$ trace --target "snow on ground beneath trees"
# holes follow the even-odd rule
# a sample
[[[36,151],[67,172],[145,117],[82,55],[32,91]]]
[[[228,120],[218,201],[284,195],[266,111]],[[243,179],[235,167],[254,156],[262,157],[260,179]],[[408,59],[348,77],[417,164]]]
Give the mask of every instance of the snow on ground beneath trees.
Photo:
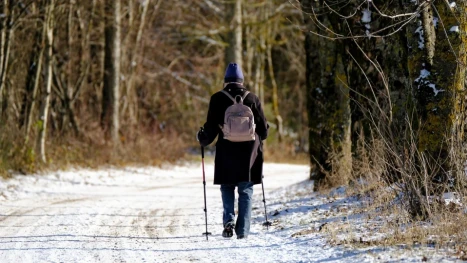
[[[370,23],[371,21],[371,11],[367,8],[365,9],[363,9],[362,13],[361,22],[364,23]]]
[[[356,225],[363,224],[364,216],[360,214],[352,214],[352,206],[358,206],[360,201],[355,198],[345,197],[343,188],[336,189],[327,196],[311,192],[314,184],[307,180],[310,167],[302,165],[265,164],[264,170],[268,217],[272,224],[268,230],[261,224],[265,222],[261,185],[255,186],[251,233],[247,240],[228,239],[222,238],[222,207],[219,187],[212,185],[213,165],[206,164],[208,219],[208,231],[212,233],[207,241],[202,234],[205,230],[204,204],[201,165],[192,163],[180,166],[110,168],[95,170],[81,169],[45,173],[40,175],[17,175],[8,180],[0,179],[0,262],[228,262],[419,262],[424,258],[431,262],[456,262],[453,252],[426,247],[411,248],[370,246],[363,248],[331,244],[321,229],[332,222],[343,221]],[[374,235],[369,233],[358,233],[362,236]],[[345,215],[338,211],[348,211]]]
[[[459,32],[459,26],[452,26],[449,31],[452,32]]]

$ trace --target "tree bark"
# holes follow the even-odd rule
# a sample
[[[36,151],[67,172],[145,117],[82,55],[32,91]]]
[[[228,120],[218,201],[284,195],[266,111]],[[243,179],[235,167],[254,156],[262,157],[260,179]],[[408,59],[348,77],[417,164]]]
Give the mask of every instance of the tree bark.
[[[450,156],[451,149],[449,142],[451,138],[457,113],[455,109],[455,101],[456,93],[463,90],[465,85],[459,78],[465,79],[465,66],[458,62],[459,55],[465,51],[460,49],[461,45],[461,39],[458,32],[448,31],[452,25],[459,25],[449,6],[444,1],[438,1],[423,10],[424,14],[421,21],[416,21],[424,30],[412,35],[410,45],[412,47],[408,61],[411,79],[414,80],[413,84],[420,124],[420,133],[418,139],[418,149],[426,155],[432,181],[445,182],[452,167]],[[425,18],[431,16],[431,11],[439,20],[438,26]],[[424,45],[420,44],[420,36],[424,39]],[[412,29],[408,28],[409,34]]]
[[[3,0],[3,12],[6,16],[3,20],[1,31],[0,64],[0,118],[4,119],[3,117],[5,113],[6,109],[6,101],[7,101],[4,97],[4,93],[6,85],[6,81],[7,73],[9,65],[9,60],[11,47],[11,43],[13,31],[13,19],[14,11],[13,13],[14,0]]]
[[[242,41],[242,0],[236,0],[226,4],[227,14],[227,19],[226,24],[230,25],[230,29],[227,35],[227,39],[228,45],[225,52],[225,61],[226,65],[232,62],[237,63],[241,69],[243,65],[243,59],[242,52],[243,54]]]
[[[272,48],[270,44],[267,44],[267,52],[268,70],[271,83],[272,87],[272,102],[273,110],[275,118],[275,123],[277,127],[277,131],[278,141],[281,142],[283,137],[283,121],[279,111],[278,89],[277,84],[275,77],[271,51]]]
[[[316,180],[316,186],[326,182],[330,186],[347,184],[350,177],[352,165],[351,153],[350,124],[349,90],[346,69],[347,61],[344,42],[339,40],[333,41],[307,33],[305,41],[306,59],[306,76],[307,102],[309,121],[309,146],[311,166],[310,179]],[[322,14],[318,21],[330,28],[337,29],[341,20],[339,16],[331,14]],[[309,12],[313,8],[323,8],[322,2],[301,0],[302,9]],[[326,35],[325,31],[317,28],[316,23],[307,15],[304,20],[308,30]]]
[[[375,158],[376,156],[368,156],[368,151],[374,151],[376,147],[379,153],[385,152],[389,157],[385,160],[385,164],[377,163],[388,168],[384,173],[383,178],[393,183],[403,169],[401,160],[404,155],[407,142],[408,116],[413,116],[413,99],[407,64],[408,43],[405,29],[396,31],[394,25],[404,22],[406,18],[399,18],[395,19],[381,16],[376,10],[376,6],[379,10],[391,10],[392,14],[397,14],[413,12],[413,10],[404,10],[403,4],[398,1],[389,2],[382,0],[374,0],[368,5],[364,7],[366,12],[370,12],[371,18],[362,23],[361,16],[357,11],[357,19],[349,19],[348,24],[351,34],[354,38],[347,40],[348,44],[347,52],[350,57],[347,67],[351,102],[352,121],[353,163],[369,163],[368,158]],[[390,30],[377,33],[378,37],[355,37],[368,35],[388,27]],[[355,169],[354,176],[365,176],[366,171]],[[373,143],[382,141],[386,142],[384,150]],[[410,8],[417,8],[413,4]]]
[[[245,25],[245,41],[246,59],[245,57],[246,63],[245,71],[247,78],[248,79],[244,81],[248,84],[245,85],[250,89],[252,89],[255,84],[254,85],[253,72],[253,68],[255,51],[254,38],[254,31],[252,26],[251,25],[247,25],[246,27]]]
[[[119,118],[120,78],[121,35],[120,16],[120,0],[106,0],[105,5],[106,14],[105,37],[104,82],[102,104],[103,105],[102,112],[101,123],[106,133],[111,139],[114,145],[119,144]]]
[[[263,86],[264,80],[263,82],[264,68],[264,63],[263,54],[259,52],[255,52],[256,58],[255,75],[254,88],[254,92],[259,98],[262,105],[264,105]]]
[[[44,97],[42,103],[40,113],[40,121],[39,134],[37,142],[41,161],[46,163],[46,145],[45,147],[49,110],[49,105],[52,87],[53,65],[53,56],[54,28],[55,22],[54,18],[55,0],[49,0],[48,2],[45,27],[46,27],[46,48],[47,52],[46,59],[46,80]]]
[[[460,24],[459,26],[460,42],[458,57],[458,65],[454,80],[454,88],[456,93],[454,113],[454,120],[452,140],[454,145],[455,153],[452,157],[457,159],[455,174],[458,185],[465,188],[467,185],[467,180],[465,176],[465,165],[467,153],[466,149],[467,145],[465,134],[467,127],[467,101],[466,99],[467,93],[466,89],[467,83],[467,1],[460,1],[457,13]]]
[[[145,26],[146,26],[148,8],[151,4],[151,0],[144,0],[141,5],[142,5],[142,11],[139,25],[137,31],[136,38],[134,44],[134,48],[131,49],[130,54],[130,61],[129,65],[130,69],[127,87],[126,92],[127,97],[125,103],[123,107],[123,113],[128,107],[131,130],[135,129],[138,120],[136,112],[138,111],[136,95],[134,91],[135,79],[136,71],[138,66],[142,61],[140,58],[142,46],[142,38]],[[157,4],[157,8],[160,4],[160,0]]]
[[[30,105],[27,105],[25,113],[25,145],[27,145],[29,141],[34,111],[36,107],[37,93],[39,89],[40,80],[42,69],[43,59],[47,34],[47,27],[46,25],[47,21],[47,17],[44,17],[42,24],[42,32],[40,36],[36,38],[39,43],[38,50],[37,60],[35,60],[36,54],[32,54],[34,61],[31,62],[35,64],[35,67],[29,67],[34,70],[29,72],[28,77],[31,80],[27,82],[27,86],[26,90],[31,90],[30,99],[31,97]],[[25,103],[29,103],[26,100]]]

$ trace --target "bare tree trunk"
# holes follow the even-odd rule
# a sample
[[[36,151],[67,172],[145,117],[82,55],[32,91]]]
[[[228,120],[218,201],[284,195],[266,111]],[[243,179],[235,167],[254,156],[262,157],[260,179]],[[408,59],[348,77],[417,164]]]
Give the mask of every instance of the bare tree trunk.
[[[279,142],[281,142],[283,137],[283,121],[279,111],[278,93],[278,89],[277,84],[275,78],[274,70],[273,66],[271,50],[272,48],[270,44],[268,44],[267,47],[267,53],[268,69],[272,87],[272,102],[273,110],[275,117],[275,122],[277,127],[278,137]]]
[[[262,53],[259,54],[259,59],[261,62],[259,63],[260,67],[258,68],[260,68],[259,73],[260,71],[259,78],[258,86],[259,94],[259,98],[262,105],[265,105],[264,94],[265,73],[265,71],[264,54]]]
[[[2,117],[6,108],[4,102],[3,94],[5,89],[6,83],[6,79],[9,63],[10,50],[11,46],[11,42],[13,31],[12,24],[13,26],[13,8],[14,0],[3,0],[3,14],[7,15],[3,20],[1,32],[0,63],[0,117]]]
[[[73,31],[75,18],[73,17],[74,11],[74,7],[76,4],[76,0],[69,0],[68,20],[67,27],[67,34],[68,62],[66,72],[67,72],[65,81],[63,81],[65,88],[63,99],[63,105],[66,113],[63,117],[63,123],[62,128],[68,127],[70,123],[76,137],[81,135],[81,134],[78,122],[75,116],[74,109],[74,103],[77,95],[89,71],[90,65],[89,60],[85,59],[80,64],[79,71],[73,68],[73,58],[76,57],[73,45],[75,41],[73,36],[77,35]],[[90,28],[89,26],[86,33],[84,46],[88,45],[89,32]],[[72,83],[72,78],[74,72],[78,77],[75,83]],[[94,3],[91,12],[94,13]],[[75,73],[79,72],[79,75]]]
[[[66,70],[67,74],[66,73],[67,77],[65,81],[66,85],[64,93],[64,107],[67,114],[63,118],[62,129],[69,126],[67,124],[68,119],[70,123],[73,123],[74,118],[72,108],[73,87],[72,81],[73,63],[71,62],[74,56],[74,50],[72,46],[74,41],[73,26],[73,20],[74,22],[73,16],[75,0],[69,0],[68,7],[67,35],[68,62]],[[77,136],[77,129],[78,128],[74,127],[75,132]]]
[[[37,142],[40,155],[42,162],[46,163],[46,149],[45,145],[48,119],[49,104],[52,87],[53,65],[53,51],[54,33],[53,31],[55,22],[54,20],[54,16],[55,0],[49,0],[47,8],[46,21],[45,25],[46,29],[46,37],[47,41],[46,46],[47,51],[46,62],[46,83],[45,92],[41,107],[40,114],[40,120],[41,124],[39,128],[39,134]]]
[[[467,102],[465,98],[466,93],[467,69],[467,2],[463,1],[459,6],[459,10],[458,14],[460,23],[460,32],[461,44],[459,49],[458,60],[458,68],[456,74],[455,83],[456,91],[458,92],[457,97],[457,106],[456,110],[459,117],[456,122],[457,129],[459,133],[457,141],[463,141],[465,137],[466,121],[466,112]]]
[[[247,84],[246,86],[251,89],[253,87],[254,83],[252,71],[253,71],[253,65],[255,52],[254,43],[253,29],[251,25],[247,25],[245,29],[245,39],[246,59],[246,63],[245,72],[247,76],[245,81]],[[258,93],[255,94],[258,95]]]
[[[111,138],[114,145],[119,144],[119,116],[120,82],[120,60],[121,52],[120,48],[121,42],[120,13],[120,0],[106,0],[105,5],[106,15],[105,38],[104,81],[102,104],[103,104],[101,122],[104,129]]]
[[[47,17],[45,17],[42,27],[42,34],[40,39],[40,43],[39,54],[37,59],[38,60],[34,62],[36,66],[32,83],[32,91],[31,102],[28,108],[25,118],[26,118],[25,123],[25,146],[29,142],[31,126],[32,122],[33,115],[36,105],[37,96],[37,92],[39,88],[42,66],[43,56],[45,47],[45,43],[47,31],[46,21]]]
[[[455,32],[449,31],[451,25],[459,25],[458,19],[449,6],[445,2],[439,1],[429,5],[423,9],[423,15],[420,22],[423,27],[423,32],[411,33],[408,44],[419,48],[412,48],[409,54],[409,62],[410,76],[413,81],[412,85],[415,96],[420,125],[420,131],[418,135],[418,148],[426,157],[429,169],[428,173],[433,184],[440,192],[444,191],[443,187],[447,187],[449,178],[453,167],[453,160],[449,157],[453,150],[447,141],[456,140],[452,137],[452,131],[456,129],[456,119],[459,113],[465,109],[456,109],[456,95],[463,93],[465,78],[465,67],[459,59],[463,56],[462,36],[465,40],[465,32]],[[433,16],[439,17],[439,24],[435,25],[429,20]],[[418,45],[420,37],[424,39],[423,45]]]
[[[266,47],[267,31],[267,27],[263,25],[263,26],[259,27],[258,38],[256,45],[257,55],[257,64],[255,80],[256,79],[255,91],[259,97],[260,101],[263,106],[265,105],[264,96],[265,70],[265,64],[266,58],[265,60]],[[267,13],[264,7],[260,9],[259,14],[260,20],[267,20]]]
[[[242,0],[236,0],[231,3],[230,2],[226,4],[227,12],[227,22],[231,27],[228,33],[227,40],[230,45],[226,48],[225,57],[225,61],[226,65],[231,62],[236,62],[242,69],[243,63],[243,58],[242,54],[243,50],[242,45]]]
[[[263,73],[262,68],[262,64],[263,62],[261,54],[260,54],[257,52],[255,52],[256,61],[255,72],[254,89],[254,93],[258,96],[260,96],[260,100],[262,98],[260,95],[260,89],[261,81],[262,77],[261,76]],[[260,102],[263,104],[263,101]]]
[[[349,103],[349,92],[348,83],[346,54],[345,42],[341,40],[333,41],[307,34],[305,39],[307,104],[309,120],[309,141],[310,161],[312,165],[309,179],[316,180],[315,187],[326,182],[329,186],[344,185],[349,182],[352,166],[350,130],[351,118]],[[319,17],[319,22],[330,28],[337,29],[342,21],[341,17],[332,13],[326,13]],[[309,0],[301,0],[302,8],[308,12],[313,8],[319,11],[325,7],[322,3]],[[304,20],[310,31],[326,35],[325,31],[317,28],[317,22],[306,16]]]
[[[146,21],[148,8],[151,4],[151,0],[144,0],[142,3],[142,12],[134,46],[131,50],[130,61],[130,70],[127,88],[126,92],[127,96],[127,99],[123,108],[124,113],[128,107],[131,130],[133,130],[137,123],[137,104],[136,97],[133,91],[135,83],[135,75],[137,67],[141,62],[140,56],[140,51],[142,47],[142,38]],[[156,6],[157,9],[162,1],[159,0]]]
[[[2,115],[1,113],[2,107],[4,83],[3,84],[2,78],[4,70],[5,52],[5,48],[7,44],[7,29],[8,21],[7,21],[9,16],[7,15],[9,9],[8,0],[3,0],[2,8],[2,12],[5,16],[2,20],[1,26],[0,31],[1,29],[0,48],[0,116]]]
[[[265,19],[267,23],[264,30],[265,34],[264,37],[265,53],[268,66],[268,72],[272,88],[272,106],[274,114],[278,141],[281,142],[283,138],[283,121],[279,109],[278,88],[275,76],[274,70],[274,66],[272,58],[272,47],[274,40],[275,35],[277,31],[277,27],[275,21],[268,21],[273,6],[270,3],[266,5],[266,9],[264,13]]]
[[[458,162],[454,164],[456,168],[454,173],[457,183],[457,185],[465,189],[467,185],[467,179],[465,175],[465,164],[467,156],[466,146],[467,142],[465,134],[466,130],[467,112],[467,103],[466,99],[467,93],[466,89],[467,83],[467,1],[462,1],[459,5],[457,13],[459,24],[459,33],[461,42],[459,47],[457,67],[454,79],[455,101],[453,119],[454,119],[452,141],[453,144],[451,154],[456,153],[450,158]]]

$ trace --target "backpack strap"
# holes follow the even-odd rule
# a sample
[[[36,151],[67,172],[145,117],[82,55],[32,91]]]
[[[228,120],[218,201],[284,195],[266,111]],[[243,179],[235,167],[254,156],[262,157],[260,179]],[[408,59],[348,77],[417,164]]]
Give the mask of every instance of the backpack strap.
[[[242,96],[242,100],[245,100],[246,96],[250,93],[249,91],[245,91],[244,95]]]
[[[230,93],[226,92],[228,91],[222,90],[221,91],[221,92],[228,96],[234,103],[235,104],[237,103],[236,99],[231,96]],[[249,91],[245,91],[244,95],[242,97],[241,95],[242,101],[243,103],[243,101],[250,92]]]
[[[235,105],[236,101],[227,91],[223,90],[221,90],[221,92],[228,96],[234,103]]]

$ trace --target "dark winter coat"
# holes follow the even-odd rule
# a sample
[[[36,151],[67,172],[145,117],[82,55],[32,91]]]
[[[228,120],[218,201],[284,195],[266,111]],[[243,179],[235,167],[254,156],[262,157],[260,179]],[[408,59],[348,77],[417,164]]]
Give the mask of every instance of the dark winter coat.
[[[263,156],[262,141],[267,138],[268,130],[267,122],[263,112],[262,106],[258,98],[255,94],[251,93],[244,99],[243,104],[249,106],[252,110],[254,115],[256,127],[256,140],[245,142],[232,142],[224,139],[222,131],[220,127],[224,122],[224,114],[226,110],[234,102],[227,96],[220,91],[212,95],[209,106],[207,120],[204,126],[205,137],[200,139],[200,144],[206,146],[213,142],[217,135],[219,136],[216,145],[214,184],[235,184],[239,182],[251,181],[255,184],[262,183]],[[224,89],[234,97],[238,95],[243,96],[246,90],[242,85],[232,83],[227,85]]]

